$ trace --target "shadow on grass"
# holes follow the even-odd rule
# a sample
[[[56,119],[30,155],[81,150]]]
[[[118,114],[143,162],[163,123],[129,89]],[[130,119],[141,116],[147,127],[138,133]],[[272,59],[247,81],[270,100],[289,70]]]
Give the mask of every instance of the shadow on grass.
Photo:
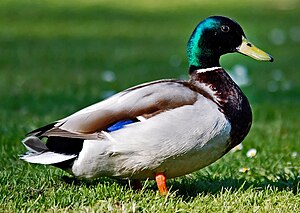
[[[168,185],[170,189],[170,192],[176,192],[176,197],[183,197],[183,199],[192,199],[200,194],[207,195],[209,194],[214,195],[221,193],[219,192],[229,191],[233,192],[240,191],[246,191],[250,189],[257,191],[269,190],[278,191],[282,191],[286,190],[291,191],[295,194],[299,193],[300,189],[300,183],[298,177],[288,179],[284,177],[280,177],[278,181],[274,181],[266,179],[262,181],[250,181],[243,178],[239,179],[229,178],[222,179],[214,178],[216,179],[201,178],[197,179],[184,177],[185,178],[180,178],[174,179],[168,182]],[[116,183],[128,190],[132,189],[128,180],[118,180],[106,177],[103,177],[92,180],[80,179],[70,176],[62,176],[62,180],[67,184],[78,186],[95,187],[100,184],[111,184]],[[156,185],[154,181],[148,182],[147,180],[147,184],[143,184],[146,189],[156,191],[157,189]]]
[[[284,190],[292,191],[293,195],[299,193],[300,189],[300,183],[298,177],[286,179],[285,177],[281,177],[278,181],[267,180],[267,179],[260,181],[250,181],[243,178],[241,179],[226,178],[224,179],[193,179],[193,180],[186,178],[182,180],[178,181],[173,181],[171,191],[176,191],[176,195],[184,198],[185,199],[190,199],[195,197],[200,194],[205,194],[203,195],[210,194],[215,195],[225,191],[229,191],[233,192],[240,191],[246,191],[250,189],[257,191],[271,190],[276,191],[286,191]]]
[[[111,185],[115,183],[121,186],[125,187],[126,190],[128,190],[132,189],[130,180],[125,179],[123,180],[106,177],[101,177],[94,179],[90,179],[92,180],[81,178],[77,178],[73,176],[69,175],[65,175],[60,178],[66,183],[66,184],[76,186],[84,186],[88,188],[96,187],[98,185]],[[152,188],[150,189],[156,190],[154,187],[149,186]]]
[[[64,175],[62,176],[61,177],[62,181],[69,185],[80,186],[85,185],[83,186],[90,187],[94,187],[99,184],[110,183],[112,184],[113,183],[117,181],[111,178],[103,177],[90,180],[88,179],[83,179],[77,178],[73,176],[69,175]]]

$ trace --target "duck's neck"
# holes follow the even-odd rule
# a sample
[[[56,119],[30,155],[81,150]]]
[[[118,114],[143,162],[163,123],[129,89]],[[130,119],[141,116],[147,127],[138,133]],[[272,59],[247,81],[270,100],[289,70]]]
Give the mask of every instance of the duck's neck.
[[[195,54],[191,54],[188,61],[190,62],[189,68],[189,72],[190,74],[195,71],[197,70],[209,68],[214,67],[220,67],[219,58],[220,57],[215,57],[203,55],[197,56]]]
[[[230,142],[226,151],[228,151],[235,146],[241,142],[245,137],[249,131],[252,121],[252,115],[250,106],[246,97],[235,82],[231,79],[229,75],[220,67],[214,67],[210,68],[195,70],[190,74],[190,83],[196,87],[200,93],[217,104],[220,110],[227,118],[230,122],[232,127],[231,133],[231,137]]]
[[[209,29],[215,28],[219,25],[217,21],[213,19],[205,19],[204,21],[200,22],[193,32],[187,43],[187,53],[190,69],[194,70],[199,69],[219,66],[219,59],[221,55],[218,51],[218,47],[217,49],[212,45],[211,38],[214,35],[211,35]]]
[[[192,34],[187,44],[187,53],[188,61],[190,69],[190,73],[198,69],[203,69],[212,67],[216,67],[220,66],[219,62],[220,56],[221,56],[219,51],[214,48],[210,44],[211,42],[207,40],[210,36],[205,36],[205,30],[203,30],[207,27],[212,27],[215,23],[211,21],[207,20],[201,24],[201,28],[199,24]]]

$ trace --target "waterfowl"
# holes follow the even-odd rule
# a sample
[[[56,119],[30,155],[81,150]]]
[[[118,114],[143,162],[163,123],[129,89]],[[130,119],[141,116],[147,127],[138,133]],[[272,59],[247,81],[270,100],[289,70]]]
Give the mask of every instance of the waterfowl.
[[[120,92],[107,99],[83,109],[67,117],[30,132],[22,142],[29,151],[20,157],[27,162],[52,165],[65,170],[77,177],[92,178],[103,176],[118,178],[126,178],[136,181],[147,179],[155,179],[161,194],[167,194],[166,179],[181,176],[200,169],[214,162],[234,147],[243,141],[250,129],[252,121],[252,114],[248,100],[239,87],[219,64],[219,57],[227,53],[238,52],[261,61],[273,61],[272,57],[268,54],[257,48],[247,40],[242,28],[238,23],[229,18],[220,16],[211,16],[202,21],[197,25],[190,38],[187,45],[187,53],[189,65],[190,80],[160,80],[142,84]]]

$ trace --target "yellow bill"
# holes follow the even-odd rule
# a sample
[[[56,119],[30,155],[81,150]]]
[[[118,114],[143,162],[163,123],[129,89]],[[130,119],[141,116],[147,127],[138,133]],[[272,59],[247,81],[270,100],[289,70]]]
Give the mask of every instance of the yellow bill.
[[[251,43],[244,37],[243,36],[242,43],[237,49],[237,51],[243,54],[251,57],[257,60],[266,61],[272,62],[273,60],[272,56],[256,47]]]

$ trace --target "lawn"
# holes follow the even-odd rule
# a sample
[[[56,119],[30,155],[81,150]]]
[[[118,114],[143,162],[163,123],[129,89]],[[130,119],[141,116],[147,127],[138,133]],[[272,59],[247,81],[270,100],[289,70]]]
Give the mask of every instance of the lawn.
[[[250,1],[231,0],[225,1],[167,0],[162,3],[154,0],[143,1],[91,0],[47,0],[37,1],[1,0],[0,5],[0,101],[0,212],[7,212],[165,212],[300,212],[300,77],[299,73],[300,37],[300,2],[295,0],[258,0]],[[18,155],[26,151],[21,142],[26,133],[40,126],[68,115],[81,108],[101,100],[114,93],[134,85],[149,81],[165,78],[187,78],[186,42],[197,23],[208,15],[227,15],[238,21],[243,27],[250,41],[271,54],[276,60],[272,63],[263,63],[238,54],[232,54],[221,57],[221,65],[233,74],[242,69],[246,83],[241,87],[250,100],[254,115],[254,121],[250,133],[244,141],[242,150],[228,154],[210,166],[186,176],[169,180],[170,192],[167,197],[160,197],[154,181],[144,181],[142,190],[134,191],[126,181],[122,182],[105,177],[90,181],[86,180],[78,180],[61,170],[51,167],[27,164],[18,159]],[[246,152],[252,148],[257,149],[257,155],[253,158],[246,157]],[[241,172],[240,168],[249,168],[249,172]]]

